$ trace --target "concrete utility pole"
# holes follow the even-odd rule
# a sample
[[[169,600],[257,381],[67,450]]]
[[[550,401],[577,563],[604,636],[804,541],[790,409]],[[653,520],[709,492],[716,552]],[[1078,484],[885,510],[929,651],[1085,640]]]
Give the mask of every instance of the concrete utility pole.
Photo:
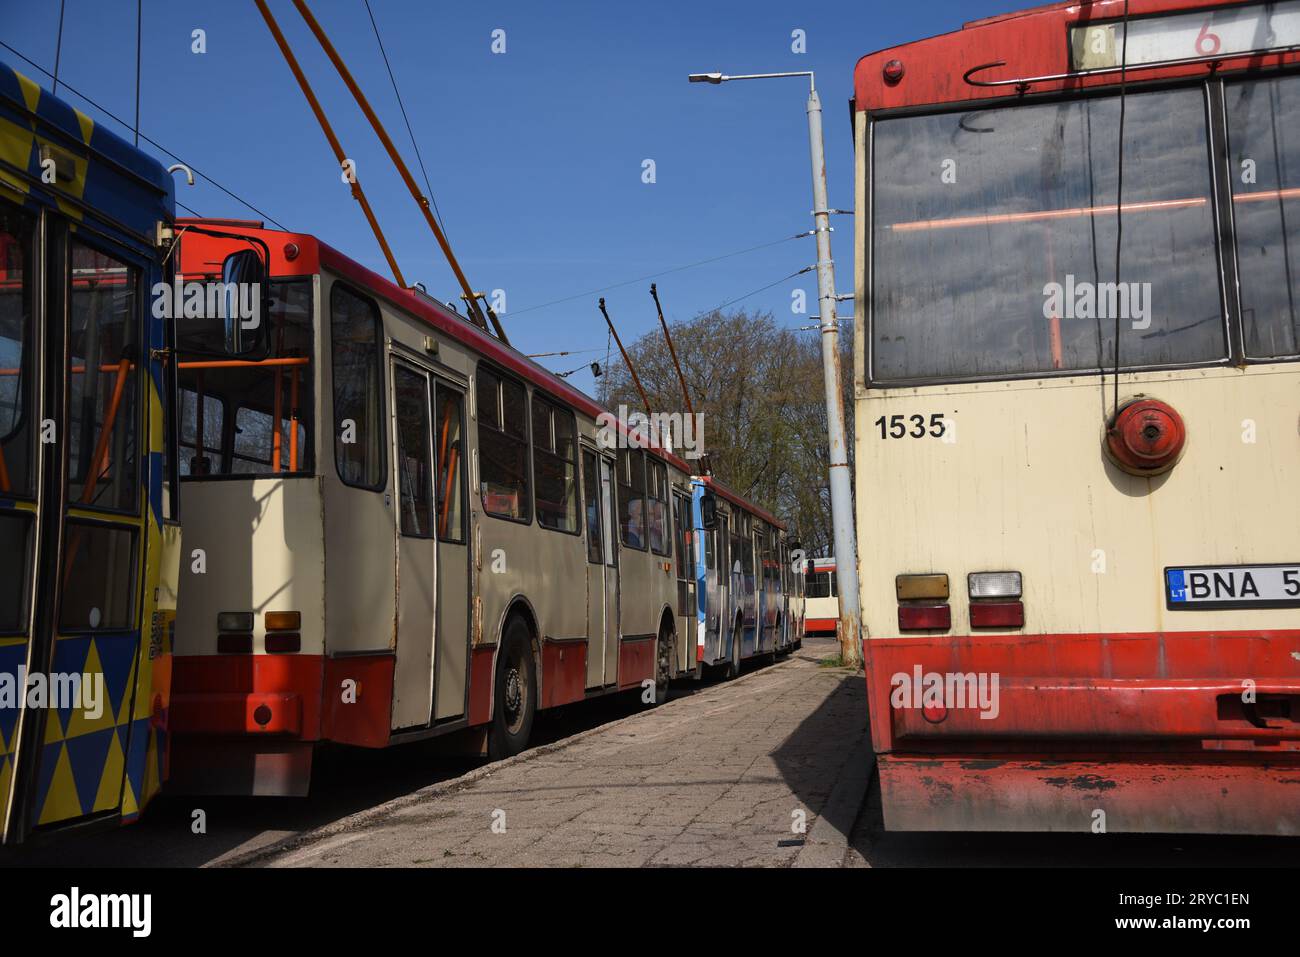
[[[829,457],[829,480],[840,616],[839,638],[843,663],[855,666],[861,666],[860,620],[854,516],[844,420],[834,270],[831,247],[821,106],[812,71],[728,76],[720,73],[691,74],[688,81],[719,84],[727,81],[807,76],[811,85],[807,103],[817,251],[817,270],[824,380],[828,425]]]

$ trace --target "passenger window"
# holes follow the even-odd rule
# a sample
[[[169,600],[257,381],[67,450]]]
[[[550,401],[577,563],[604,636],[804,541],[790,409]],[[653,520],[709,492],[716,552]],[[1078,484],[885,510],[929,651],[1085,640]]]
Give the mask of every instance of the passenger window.
[[[180,392],[180,449],[179,474],[183,476],[199,476],[222,473],[222,457],[221,453],[224,418],[224,404],[218,397],[182,388]],[[196,436],[201,427],[203,434],[202,450],[198,448]]]
[[[33,306],[36,290],[35,275],[29,264],[34,245],[35,218],[6,202],[0,205],[0,248],[4,255],[4,282],[0,284],[0,378],[0,494],[28,497],[32,494],[31,463],[36,431],[29,410],[31,404],[33,351],[31,345]]]
[[[650,549],[656,554],[666,556],[671,554],[671,543],[669,523],[668,500],[669,495],[667,470],[665,464],[652,457],[647,457],[648,466],[649,492],[648,500],[649,508],[648,520]]]
[[[106,254],[75,241],[72,245],[70,332],[68,360],[70,381],[68,414],[69,430],[68,494],[71,502],[84,506],[134,512],[139,509],[137,440],[139,355],[136,270]]]
[[[533,401],[533,430],[534,474],[538,521],[543,527],[570,533],[578,533],[576,421],[572,413],[534,394]]]
[[[619,451],[618,466],[618,498],[621,541],[625,547],[644,551],[646,547],[646,480],[644,456],[640,450],[623,449]]]
[[[478,427],[480,490],[484,511],[489,515],[527,523],[532,519],[528,481],[528,438],[525,389],[521,383],[500,376],[481,364],[478,369],[476,388]]]
[[[381,327],[378,310],[374,303],[357,295],[337,282],[331,291],[331,328],[336,468],[342,481],[349,485],[370,490],[382,490],[386,480],[382,410],[383,384],[380,341]]]
[[[583,450],[583,476],[584,504],[586,512],[587,541],[588,561],[593,564],[601,564],[603,560],[603,532],[600,519],[599,477],[598,460],[595,453]]]
[[[398,488],[400,500],[400,529],[402,535],[417,538],[433,538],[431,518],[431,465],[430,461],[428,379],[423,375],[401,364],[394,367],[394,392],[397,445]]]
[[[1246,355],[1260,359],[1300,355],[1300,306],[1295,268],[1300,255],[1300,211],[1294,201],[1300,197],[1300,78],[1289,76],[1266,80],[1252,79],[1226,86],[1229,145],[1233,169],[1240,171],[1248,161],[1256,172],[1245,184],[1241,175],[1231,177]]]
[[[282,463],[289,458],[286,449],[304,449],[306,442],[306,429],[300,423],[296,427],[296,438],[290,430],[293,424],[292,420],[282,418],[278,449],[275,443],[273,417],[265,412],[244,407],[237,410],[235,420],[235,431],[230,474],[271,475],[283,470],[274,468],[278,452]],[[218,433],[221,425],[221,407],[209,397],[208,408],[215,408]],[[215,465],[219,471],[221,458],[217,455]],[[196,423],[190,422],[191,431],[197,428]],[[205,410],[205,430],[208,429]]]
[[[436,411],[437,475],[438,535],[441,540],[454,543],[465,543],[464,514],[464,486],[463,395],[440,384],[437,388]]]

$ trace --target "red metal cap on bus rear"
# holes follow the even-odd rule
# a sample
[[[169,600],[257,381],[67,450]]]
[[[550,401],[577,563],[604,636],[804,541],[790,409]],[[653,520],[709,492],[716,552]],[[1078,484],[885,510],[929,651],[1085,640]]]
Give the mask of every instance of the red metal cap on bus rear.
[[[1186,439],[1186,429],[1180,414],[1171,406],[1156,399],[1140,398],[1123,405],[1106,433],[1106,450],[1117,466],[1130,474],[1141,475],[1159,474],[1172,468],[1183,450]]]

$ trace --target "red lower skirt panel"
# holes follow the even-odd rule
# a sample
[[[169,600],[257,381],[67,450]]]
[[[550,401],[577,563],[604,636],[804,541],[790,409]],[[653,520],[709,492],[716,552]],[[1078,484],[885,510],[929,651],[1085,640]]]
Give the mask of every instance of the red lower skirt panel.
[[[546,708],[580,700],[584,697],[587,666],[587,645],[584,641],[560,642],[547,640],[543,642],[542,656],[541,707]]]
[[[654,635],[642,638],[623,638],[619,642],[618,688],[625,689],[641,685],[647,679],[653,680],[655,668],[655,651],[656,641]]]
[[[834,633],[837,629],[838,623],[838,619],[814,619],[806,619],[804,630],[804,634],[827,633]]]
[[[1047,831],[1125,833],[1188,833],[1300,835],[1300,761],[1270,758],[1263,760],[1163,755],[1112,755],[1056,761],[1023,756],[947,756],[890,754],[877,757],[885,827],[892,831]]]
[[[492,714],[493,673],[496,645],[475,647],[472,651],[470,697],[468,721],[471,726],[483,724],[491,720]]]

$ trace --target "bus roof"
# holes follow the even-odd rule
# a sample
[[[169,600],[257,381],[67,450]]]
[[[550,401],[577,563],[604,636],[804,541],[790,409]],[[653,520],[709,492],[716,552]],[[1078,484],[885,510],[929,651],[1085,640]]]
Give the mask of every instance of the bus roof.
[[[993,80],[1062,75],[1070,72],[1070,29],[1081,24],[1122,20],[1125,0],[1082,0],[1041,6],[970,22],[959,30],[870,53],[858,61],[854,75],[854,110],[869,112],[1024,96],[1017,86],[985,87],[967,83],[963,76],[970,69],[1004,60],[1004,64],[981,71],[976,79]],[[1223,0],[1129,0],[1130,23],[1135,19],[1224,6]],[[1117,72],[1090,75],[1081,72],[1059,80],[1031,84],[1028,95],[1087,89],[1119,83]],[[1148,69],[1129,68],[1128,82],[1206,75],[1212,66],[1203,62]],[[1216,65],[1219,71],[1243,70],[1259,57],[1226,56]],[[884,66],[892,60],[902,62],[904,74],[896,83],[884,77]],[[1269,54],[1270,64],[1300,63],[1300,52]]]
[[[711,489],[718,495],[732,504],[749,512],[782,531],[786,530],[785,525],[778,519],[770,513],[752,503],[712,476],[697,477],[700,482]]]
[[[226,232],[255,236],[267,243],[271,256],[270,274],[277,277],[314,275],[324,266],[360,287],[445,333],[460,339],[495,363],[592,418],[611,413],[595,400],[531,359],[470,322],[467,318],[429,297],[401,287],[370,270],[312,235],[265,229],[261,224],[234,220],[179,219],[177,225],[208,226]],[[705,480],[728,500],[783,530],[785,526],[772,515],[711,478]],[[678,456],[653,446],[651,451],[688,476],[692,475],[693,467]],[[182,272],[193,273],[189,265],[197,258],[212,272],[219,271],[221,259],[196,257],[191,253],[182,253]],[[195,235],[201,249],[209,243],[227,243],[231,241]],[[299,250],[292,259],[287,257],[286,250],[292,244]]]
[[[42,147],[47,144],[65,152],[73,161],[70,168],[56,161],[57,181],[39,189],[58,193],[60,199],[85,209],[111,226],[123,227],[137,238],[152,241],[156,222],[173,220],[174,181],[163,165],[7,64],[0,61],[0,141],[9,145],[5,152],[11,163],[21,162],[28,182],[21,185],[30,196],[27,184],[42,184]]]

